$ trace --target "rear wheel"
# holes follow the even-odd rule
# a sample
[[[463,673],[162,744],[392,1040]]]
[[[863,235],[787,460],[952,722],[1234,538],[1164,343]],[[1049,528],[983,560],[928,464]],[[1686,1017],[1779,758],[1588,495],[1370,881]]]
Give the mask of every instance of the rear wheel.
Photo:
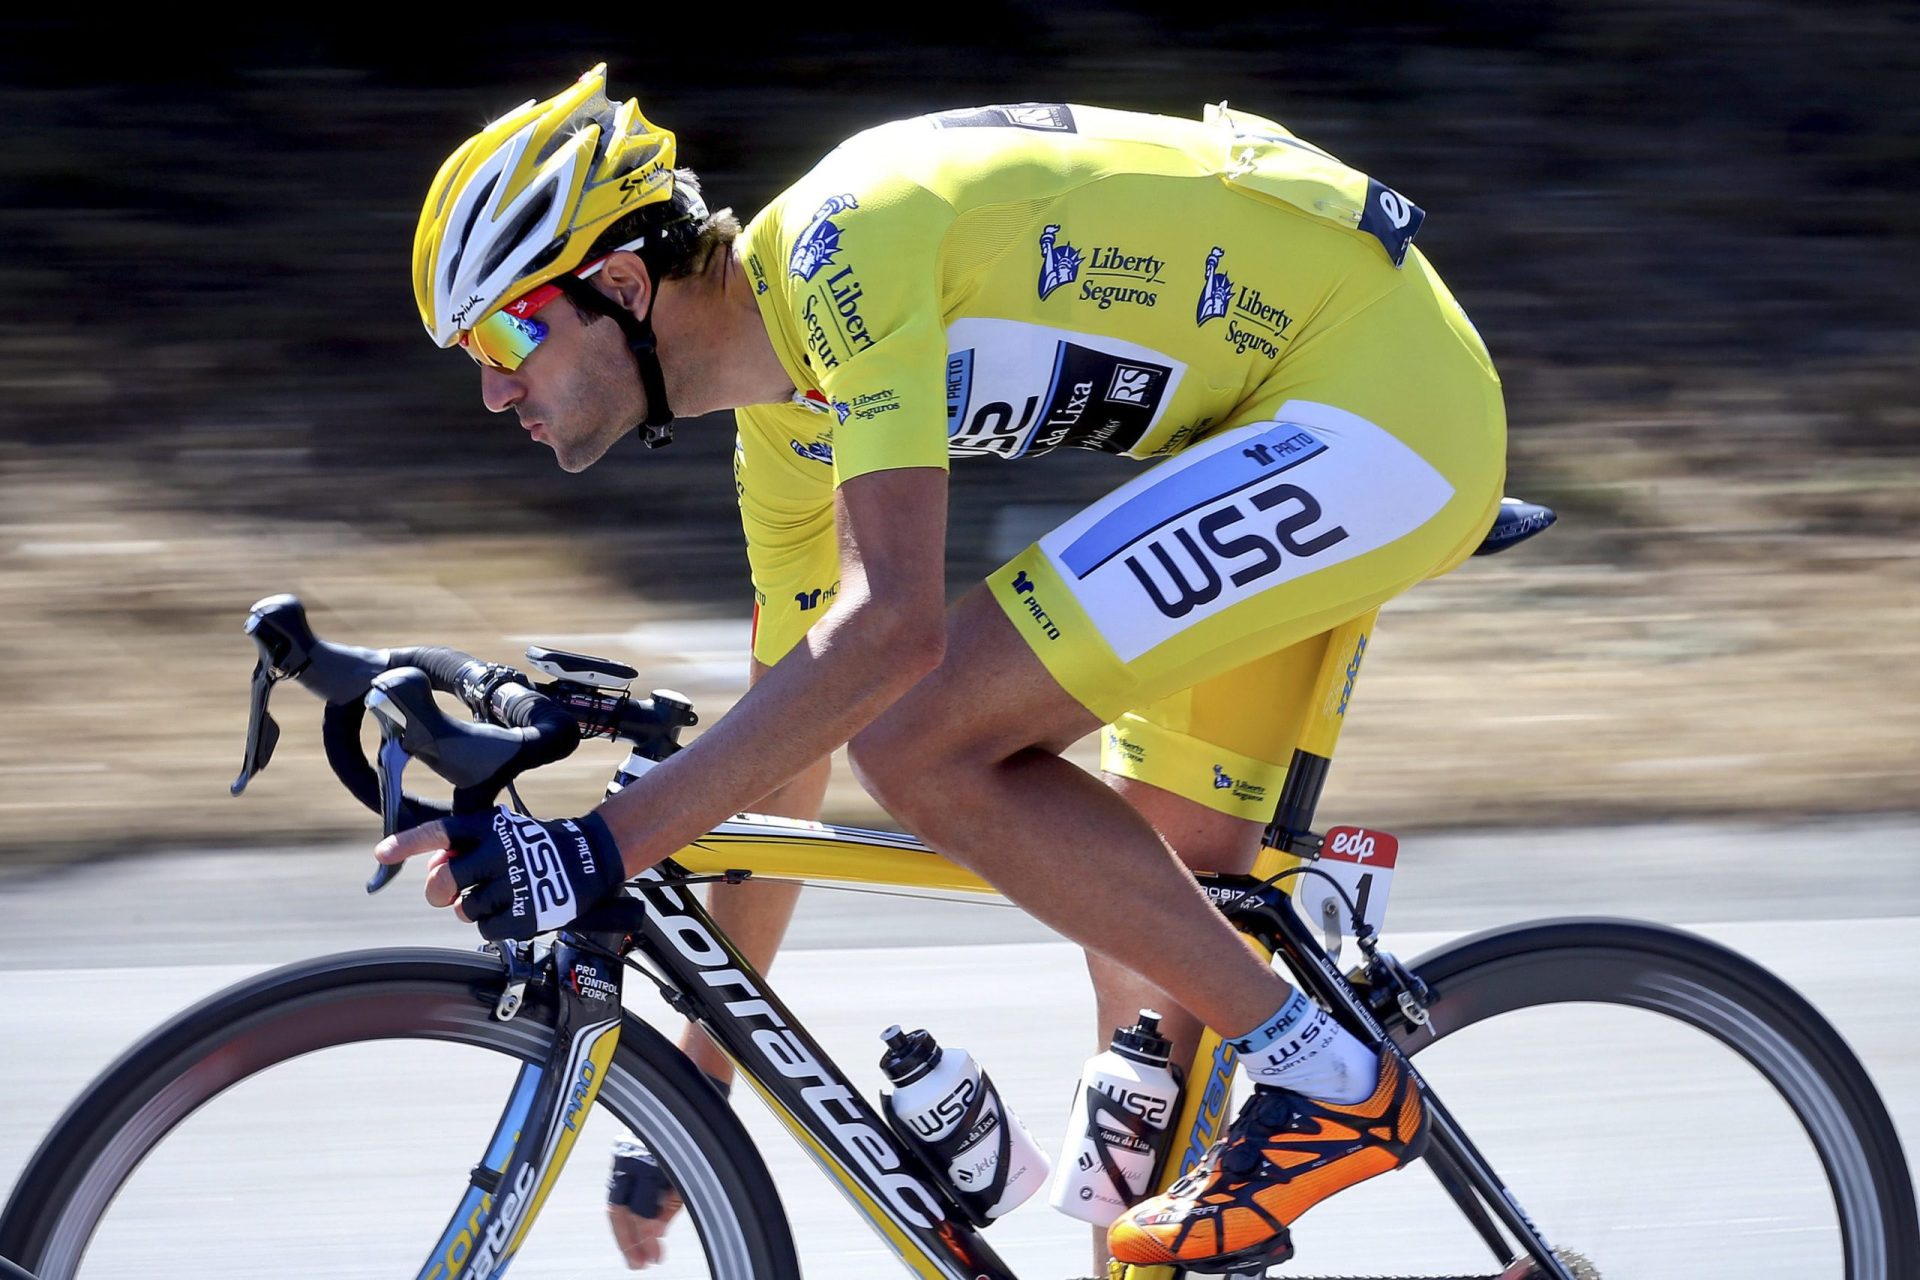
[[[1694,934],[1635,922],[1568,919],[1477,935],[1412,966],[1433,989],[1432,1032],[1400,1024],[1394,1036],[1552,1244],[1585,1254],[1601,1277],[1723,1275],[1894,1280],[1920,1275],[1920,1239],[1912,1182],[1890,1117],[1860,1063],[1830,1024],[1805,999],[1752,961]],[[1461,1252],[1437,1223],[1457,1219],[1436,1191],[1426,1203],[1423,1263],[1485,1269],[1486,1247],[1463,1225]],[[1360,1208],[1343,1195],[1334,1205]]]
[[[550,998],[529,987],[527,1005],[507,1024],[490,1016],[501,986],[499,964],[485,956],[439,951],[370,951],[309,961],[239,984],[169,1021],[121,1058],[74,1103],[30,1162],[0,1220],[0,1252],[46,1280],[99,1275],[453,1274],[468,1250],[457,1242],[446,1258],[428,1258],[481,1157],[522,1064],[544,1062],[552,1042]],[[765,1166],[732,1112],[681,1053],[651,1028],[629,1016],[592,1119],[512,1269],[517,1280],[543,1275],[626,1274],[604,1222],[605,1152],[624,1129],[648,1144],[687,1206],[666,1237],[666,1259],[653,1275],[738,1279],[799,1276],[786,1220]]]

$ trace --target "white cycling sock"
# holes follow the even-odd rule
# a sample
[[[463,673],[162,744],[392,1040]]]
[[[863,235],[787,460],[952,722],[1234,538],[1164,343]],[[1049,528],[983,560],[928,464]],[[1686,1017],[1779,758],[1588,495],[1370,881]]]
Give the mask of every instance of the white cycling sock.
[[[1297,989],[1280,1009],[1243,1037],[1229,1038],[1250,1078],[1256,1083],[1295,1091],[1315,1099],[1348,1106],[1366,1099],[1377,1087],[1380,1068],[1377,1054],[1344,1029]]]

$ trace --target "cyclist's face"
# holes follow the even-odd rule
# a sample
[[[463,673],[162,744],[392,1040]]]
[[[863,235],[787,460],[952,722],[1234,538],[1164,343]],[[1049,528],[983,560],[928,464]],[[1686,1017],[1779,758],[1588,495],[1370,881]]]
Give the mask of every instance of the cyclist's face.
[[[570,302],[563,300],[542,309],[540,318],[548,324],[547,335],[512,372],[481,365],[483,402],[495,413],[513,409],[534,439],[551,447],[562,470],[579,472],[591,465],[644,418],[646,403],[618,325],[605,319],[589,325]]]

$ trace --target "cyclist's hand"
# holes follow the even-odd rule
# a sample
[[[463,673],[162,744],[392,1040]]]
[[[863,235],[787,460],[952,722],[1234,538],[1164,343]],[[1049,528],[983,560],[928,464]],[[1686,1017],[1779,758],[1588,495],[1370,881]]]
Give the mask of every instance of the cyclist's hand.
[[[638,1270],[662,1261],[665,1255],[663,1239],[674,1216],[683,1208],[682,1199],[643,1145],[623,1141],[616,1145],[608,1193],[608,1216],[615,1240],[629,1269]]]
[[[477,924],[485,939],[522,939],[563,927],[616,890],[625,878],[620,853],[603,820],[593,813],[571,820],[543,822],[501,807],[487,813],[456,815],[388,837],[376,847],[375,857],[389,864],[423,853],[431,854],[425,897],[437,907],[456,905],[456,915]]]

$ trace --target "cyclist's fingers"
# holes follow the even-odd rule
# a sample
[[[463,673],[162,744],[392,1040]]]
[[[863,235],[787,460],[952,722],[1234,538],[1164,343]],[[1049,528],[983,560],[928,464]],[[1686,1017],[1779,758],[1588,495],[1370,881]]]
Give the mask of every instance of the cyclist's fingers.
[[[398,863],[416,855],[450,848],[451,839],[443,821],[434,821],[385,837],[375,848],[374,855],[381,863]]]
[[[451,863],[455,856],[449,849],[434,852],[429,859],[427,876],[424,888],[425,896],[430,904],[437,907],[445,907],[451,904],[459,897],[460,892]]]
[[[447,849],[461,852],[475,848],[484,843],[493,831],[493,811],[457,814],[396,833],[381,841],[375,848],[376,859],[385,863],[396,863],[417,855]]]
[[[659,1238],[664,1229],[664,1223],[657,1219],[645,1218],[622,1205],[608,1205],[609,1219],[618,1248],[630,1269],[639,1269],[660,1261],[663,1253]]]

